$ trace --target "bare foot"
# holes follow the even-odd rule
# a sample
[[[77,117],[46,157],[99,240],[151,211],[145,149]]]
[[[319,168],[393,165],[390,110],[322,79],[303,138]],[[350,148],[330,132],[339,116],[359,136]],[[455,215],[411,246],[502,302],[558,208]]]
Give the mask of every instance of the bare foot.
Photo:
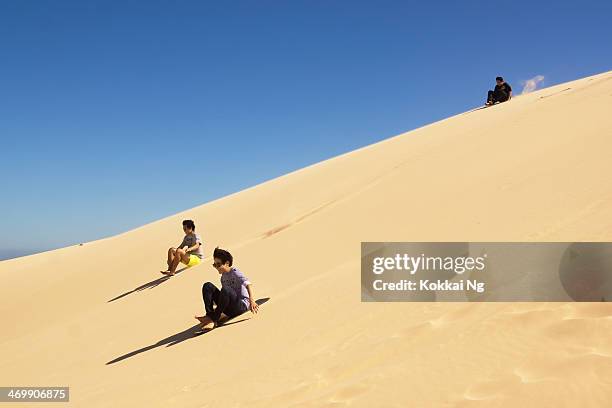
[[[175,273],[170,271],[161,271],[159,272],[167,276],[171,276],[175,275]]]
[[[214,328],[214,323],[212,319],[209,318],[211,317],[205,316],[195,316],[195,318],[199,321],[201,325],[204,330],[210,330]]]

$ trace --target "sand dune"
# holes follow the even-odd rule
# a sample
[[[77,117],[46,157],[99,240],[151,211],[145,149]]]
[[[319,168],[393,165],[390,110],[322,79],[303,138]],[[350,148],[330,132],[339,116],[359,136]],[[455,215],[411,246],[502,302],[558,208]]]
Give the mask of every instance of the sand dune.
[[[70,385],[72,407],[366,406],[371,407],[612,407],[612,308],[611,304],[543,303],[360,303],[360,241],[612,241],[612,71],[516,97],[509,103],[461,114],[315,165],[115,237],[0,263],[0,362],[0,385]],[[239,267],[253,280],[257,298],[270,298],[257,316],[243,315],[228,325],[198,337],[191,336],[194,313],[202,313],[201,284],[219,279],[209,260],[170,279],[158,278],[166,248],[179,242],[181,219],[194,218],[208,254],[217,245],[231,250]]]

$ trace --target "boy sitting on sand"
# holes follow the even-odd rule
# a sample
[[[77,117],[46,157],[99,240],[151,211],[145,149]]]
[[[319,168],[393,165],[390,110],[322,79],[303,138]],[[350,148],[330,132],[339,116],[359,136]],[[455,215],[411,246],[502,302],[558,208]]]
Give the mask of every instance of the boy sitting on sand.
[[[199,264],[203,256],[202,244],[200,236],[195,233],[195,223],[191,220],[184,220],[182,223],[184,232],[186,234],[178,248],[171,247],[168,251],[168,257],[167,261],[168,269],[160,273],[170,276],[175,274],[179,263],[181,262],[188,267],[191,267]]]
[[[233,262],[233,256],[227,251],[216,247],[213,254],[214,261],[213,265],[221,276],[221,289],[218,289],[212,282],[206,282],[202,288],[202,295],[206,312],[206,316],[195,316],[200,322],[205,330],[213,323],[213,328],[219,325],[219,321],[222,313],[229,317],[235,317],[249,310],[253,313],[257,313],[258,309],[258,305],[254,298],[251,283],[246,276],[235,267],[232,266]]]
[[[512,97],[512,89],[510,85],[504,81],[503,77],[499,76],[496,79],[496,85],[494,89],[488,91],[487,101],[485,105],[488,106],[498,103],[509,101]]]

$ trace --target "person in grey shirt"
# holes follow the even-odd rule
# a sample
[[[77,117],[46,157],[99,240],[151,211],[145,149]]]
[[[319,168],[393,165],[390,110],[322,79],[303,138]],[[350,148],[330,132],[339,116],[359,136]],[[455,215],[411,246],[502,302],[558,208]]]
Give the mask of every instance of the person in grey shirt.
[[[188,268],[199,264],[204,257],[201,239],[199,235],[195,233],[195,223],[191,220],[184,220],[182,223],[185,236],[178,248],[172,247],[168,249],[168,256],[167,261],[168,269],[160,273],[170,276],[175,274],[179,263],[183,262]]]
[[[213,265],[221,276],[221,289],[219,289],[211,282],[206,282],[202,288],[202,294],[206,316],[194,316],[206,330],[211,323],[215,324],[213,328],[219,325],[221,314],[225,314],[228,317],[235,317],[249,310],[254,314],[258,312],[258,305],[255,300],[253,294],[252,285],[248,278],[233,265],[233,256],[227,251],[216,247],[213,254],[214,261]]]

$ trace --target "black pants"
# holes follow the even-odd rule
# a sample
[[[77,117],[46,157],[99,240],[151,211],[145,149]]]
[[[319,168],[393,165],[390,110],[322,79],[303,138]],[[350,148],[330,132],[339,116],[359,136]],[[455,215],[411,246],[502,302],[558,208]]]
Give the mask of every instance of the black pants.
[[[229,317],[234,317],[243,313],[246,312],[246,306],[232,289],[224,288],[220,290],[211,282],[206,282],[202,288],[202,295],[207,316],[217,323],[222,313]],[[215,304],[217,308],[213,308]]]
[[[505,93],[501,92],[497,92],[497,93],[489,89],[488,93],[487,102],[490,103],[500,102],[504,102],[508,100],[508,95]]]

